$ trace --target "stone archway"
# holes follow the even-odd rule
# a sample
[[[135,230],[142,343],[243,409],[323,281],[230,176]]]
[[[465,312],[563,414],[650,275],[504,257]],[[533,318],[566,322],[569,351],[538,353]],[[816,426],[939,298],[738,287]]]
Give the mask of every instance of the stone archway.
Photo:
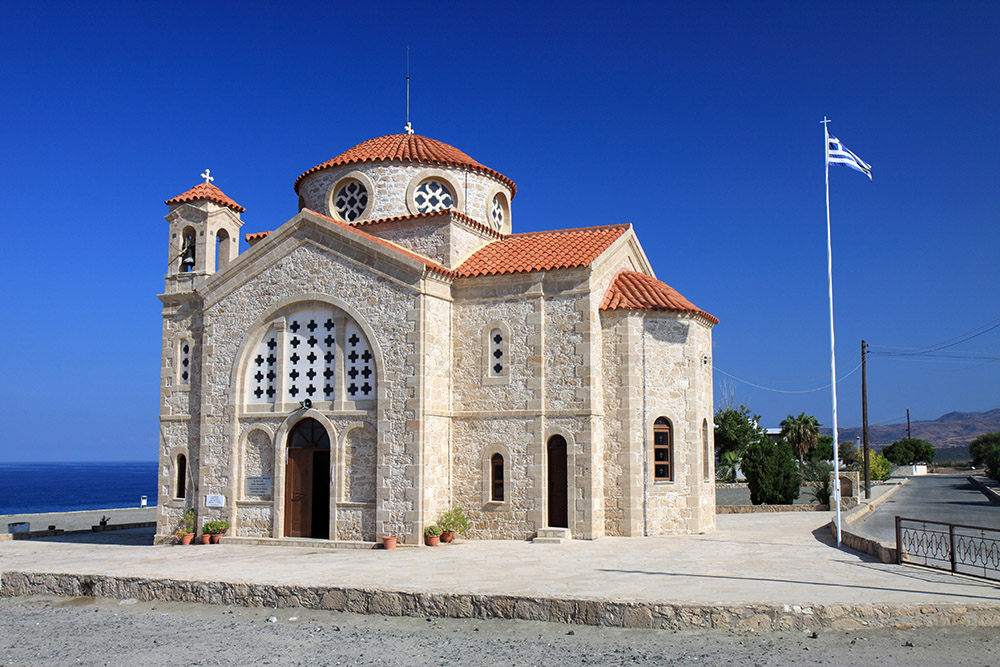
[[[287,460],[285,475],[285,490],[284,533],[286,537],[301,537],[329,539],[330,512],[330,473],[331,451],[329,435],[323,425],[311,418],[306,418],[297,423],[289,433],[286,440]]]

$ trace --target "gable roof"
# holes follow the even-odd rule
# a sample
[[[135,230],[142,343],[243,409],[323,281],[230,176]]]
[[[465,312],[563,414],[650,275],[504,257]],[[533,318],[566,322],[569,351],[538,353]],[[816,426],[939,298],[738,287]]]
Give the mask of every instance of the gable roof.
[[[463,277],[494,275],[584,267],[589,265],[616,240],[630,228],[629,224],[514,234],[489,244],[478,250],[455,270],[456,276]]]
[[[360,163],[388,161],[415,162],[446,166],[465,167],[497,178],[510,188],[512,198],[516,193],[516,186],[513,181],[498,172],[479,163],[465,153],[454,147],[439,141],[419,135],[396,134],[371,139],[355,146],[335,157],[302,173],[295,181],[293,186],[296,193],[303,178],[313,173],[326,169]]]
[[[429,270],[447,276],[454,276],[454,273],[443,266],[433,261],[416,254],[391,242],[382,239],[356,228],[351,225],[339,221],[311,210],[307,208],[303,208],[301,212],[309,213],[337,226],[363,237],[371,241],[421,263]]]
[[[698,308],[670,286],[650,276],[633,271],[623,270],[616,277],[607,291],[600,310],[625,310],[664,311],[690,313],[703,316],[715,325],[720,321],[708,313]]]
[[[165,201],[167,205],[198,201],[210,201],[229,208],[239,213],[243,213],[246,209],[227,196],[217,187],[209,183],[203,182],[183,193]]]

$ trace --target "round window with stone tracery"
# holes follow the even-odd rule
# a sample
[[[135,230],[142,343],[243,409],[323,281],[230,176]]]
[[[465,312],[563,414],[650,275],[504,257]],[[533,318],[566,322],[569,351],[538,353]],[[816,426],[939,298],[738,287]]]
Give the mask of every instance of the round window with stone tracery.
[[[351,180],[340,187],[334,196],[333,203],[341,219],[347,222],[352,222],[358,219],[368,206],[369,197],[366,187],[357,181]]]
[[[505,217],[505,212],[503,202],[500,195],[496,195],[493,199],[490,211],[492,225],[495,230],[500,231],[504,225]]]
[[[454,197],[449,188],[441,181],[430,179],[422,182],[416,189],[414,195],[414,202],[419,213],[433,213],[454,207]]]

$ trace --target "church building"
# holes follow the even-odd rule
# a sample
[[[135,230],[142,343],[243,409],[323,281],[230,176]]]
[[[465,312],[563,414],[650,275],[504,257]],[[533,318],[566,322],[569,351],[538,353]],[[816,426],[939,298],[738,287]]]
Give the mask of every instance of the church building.
[[[197,527],[210,520],[229,521],[228,541],[261,543],[327,540],[362,546],[395,534],[403,544],[421,544],[424,529],[452,507],[461,507],[470,520],[469,538],[523,540],[550,533],[581,539],[705,532],[715,527],[712,362],[712,327],[719,321],[657,278],[630,223],[581,228],[574,220],[557,231],[514,231],[514,181],[448,144],[408,132],[368,140],[301,174],[294,182],[299,212],[272,230],[245,234],[250,249],[239,253],[243,208],[214,185],[207,170],[203,182],[168,201],[169,267],[161,300],[163,321],[157,542],[168,542],[187,508],[195,510]]]

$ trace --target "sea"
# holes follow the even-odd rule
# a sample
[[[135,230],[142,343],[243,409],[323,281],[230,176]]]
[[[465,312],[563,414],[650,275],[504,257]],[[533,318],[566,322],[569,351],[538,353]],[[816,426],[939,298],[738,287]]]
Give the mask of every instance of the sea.
[[[157,502],[157,475],[158,463],[154,461],[129,462],[0,463],[0,515],[139,507],[141,497],[146,495],[148,506],[155,506]]]

